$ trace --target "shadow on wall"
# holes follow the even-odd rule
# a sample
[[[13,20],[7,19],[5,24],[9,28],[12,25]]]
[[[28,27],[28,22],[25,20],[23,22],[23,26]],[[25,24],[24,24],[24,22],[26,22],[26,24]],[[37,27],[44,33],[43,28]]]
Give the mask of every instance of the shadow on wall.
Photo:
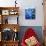
[[[42,26],[21,26],[20,29],[19,35],[20,43],[22,39],[26,30],[29,28],[35,29],[34,30],[37,34],[38,38],[41,43],[43,43],[43,35],[42,30]]]

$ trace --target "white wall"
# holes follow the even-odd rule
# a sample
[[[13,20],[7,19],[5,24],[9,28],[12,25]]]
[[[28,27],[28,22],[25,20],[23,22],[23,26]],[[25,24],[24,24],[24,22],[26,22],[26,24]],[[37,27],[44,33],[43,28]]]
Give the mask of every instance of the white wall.
[[[20,26],[43,26],[44,15],[43,14],[43,8],[42,4],[43,0],[17,0],[18,4],[17,6],[21,7],[20,8],[19,12],[20,10],[19,14],[20,12],[19,16],[20,14],[19,18],[19,22]],[[27,9],[28,8],[35,8],[36,10],[36,19],[34,20],[26,20],[25,17],[25,9]],[[0,6],[3,6],[1,7],[6,6],[14,6],[15,5],[14,1],[16,0],[0,0]]]
[[[42,26],[43,24],[43,20],[44,16],[43,15],[43,11],[42,0],[31,0],[33,1],[27,0],[22,1],[25,3],[20,2],[21,4],[21,8],[20,15],[21,13],[20,20],[21,18],[20,22],[23,27],[23,25],[26,26]],[[35,8],[36,10],[36,19],[34,20],[25,20],[25,11],[23,11],[27,8]]]

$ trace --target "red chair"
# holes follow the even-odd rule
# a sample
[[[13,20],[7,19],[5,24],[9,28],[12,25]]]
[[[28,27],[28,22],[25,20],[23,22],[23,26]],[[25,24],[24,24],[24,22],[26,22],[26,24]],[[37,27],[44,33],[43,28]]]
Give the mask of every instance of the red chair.
[[[27,46],[25,42],[25,39],[29,39],[27,38],[34,36],[37,40],[37,35],[36,34],[32,28],[28,28],[24,35],[24,37],[22,39],[21,46]],[[39,40],[35,46],[41,46],[41,44],[39,42]]]

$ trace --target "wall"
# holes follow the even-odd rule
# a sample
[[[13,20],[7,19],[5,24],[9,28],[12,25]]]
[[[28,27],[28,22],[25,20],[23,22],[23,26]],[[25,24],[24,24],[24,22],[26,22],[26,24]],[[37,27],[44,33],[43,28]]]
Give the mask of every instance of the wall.
[[[22,1],[18,0],[17,1],[18,4],[16,5],[20,7],[20,8],[19,12],[20,10],[19,14],[20,12],[19,21],[20,26],[43,26],[44,23],[43,22],[44,18],[43,13],[43,8],[42,4],[43,0],[30,0],[32,1],[28,0],[20,0]],[[34,20],[26,20],[25,17],[25,9],[27,9],[28,8],[35,8],[36,10],[36,19]],[[0,6],[4,7],[2,6],[8,6],[9,7],[10,6],[14,6],[15,5],[14,1],[16,0],[8,0],[10,1],[6,0],[0,0]]]
[[[41,31],[42,31],[42,27],[40,26],[21,26],[20,29],[21,27],[19,34],[20,43],[22,39],[24,35],[24,34],[27,30],[28,28],[32,28],[36,33],[40,42],[43,43],[43,36],[41,35],[43,35]]]
[[[21,9],[20,14],[21,14],[20,19],[21,19],[20,22],[22,26],[42,26],[43,24],[43,19],[44,15],[43,17],[43,11],[42,0],[37,1],[39,0],[34,0],[30,1],[30,0],[25,1],[27,0],[23,1],[25,3],[21,3]],[[36,19],[34,20],[25,20],[25,16],[23,15],[25,15],[25,11],[23,11],[27,8],[35,8],[36,10]],[[21,12],[22,12],[23,13],[21,13]],[[23,21],[22,22],[22,20],[23,20]]]

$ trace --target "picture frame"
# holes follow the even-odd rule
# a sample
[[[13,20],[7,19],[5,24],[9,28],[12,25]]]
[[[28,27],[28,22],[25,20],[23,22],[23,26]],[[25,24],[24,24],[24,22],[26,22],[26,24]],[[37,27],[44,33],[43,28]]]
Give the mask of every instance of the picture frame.
[[[36,12],[35,8],[30,9],[32,8],[27,8],[29,9],[25,9],[25,19],[35,19],[36,17]]]
[[[9,10],[2,10],[2,15],[9,15]]]
[[[10,10],[9,13],[11,15],[16,15],[18,12],[15,10]]]

